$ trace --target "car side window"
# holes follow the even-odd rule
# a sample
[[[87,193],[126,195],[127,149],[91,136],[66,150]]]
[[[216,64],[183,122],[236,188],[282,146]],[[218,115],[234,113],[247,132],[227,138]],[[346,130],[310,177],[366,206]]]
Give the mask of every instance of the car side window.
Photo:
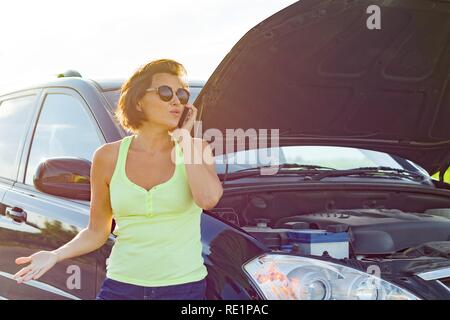
[[[36,95],[29,95],[10,99],[0,102],[0,177],[15,180],[17,175],[18,167],[24,140],[33,114],[33,109]]]
[[[33,185],[33,176],[40,162],[47,158],[56,157],[78,157],[92,161],[93,155],[95,150],[104,143],[104,141],[98,129],[98,125],[92,117],[87,109],[80,100],[69,94],[51,93],[46,96],[37,125],[34,135],[27,167],[25,179],[26,184]]]

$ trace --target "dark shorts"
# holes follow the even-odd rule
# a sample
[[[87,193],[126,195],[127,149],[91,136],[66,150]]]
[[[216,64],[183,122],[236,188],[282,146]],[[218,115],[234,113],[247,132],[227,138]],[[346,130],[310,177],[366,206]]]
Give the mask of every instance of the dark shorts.
[[[125,283],[114,280],[106,277],[102,284],[100,291],[95,300],[205,300],[206,283],[206,279],[188,283],[158,287],[148,287]]]

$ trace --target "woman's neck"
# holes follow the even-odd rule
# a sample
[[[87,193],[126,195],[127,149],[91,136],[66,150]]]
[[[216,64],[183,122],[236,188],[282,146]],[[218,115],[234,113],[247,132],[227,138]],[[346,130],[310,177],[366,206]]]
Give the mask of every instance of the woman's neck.
[[[135,136],[134,140],[136,149],[137,150],[149,153],[153,153],[163,151],[173,147],[173,143],[168,133],[167,129],[151,127],[142,127],[139,131]]]

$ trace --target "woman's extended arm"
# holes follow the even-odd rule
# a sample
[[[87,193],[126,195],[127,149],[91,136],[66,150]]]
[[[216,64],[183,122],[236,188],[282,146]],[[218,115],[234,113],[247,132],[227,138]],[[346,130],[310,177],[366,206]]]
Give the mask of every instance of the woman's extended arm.
[[[110,206],[109,189],[106,178],[107,177],[108,159],[111,153],[110,146],[104,145],[98,148],[94,154],[91,170],[91,195],[90,218],[88,226],[82,230],[69,242],[55,250],[51,251],[39,251],[27,257],[20,257],[15,260],[16,264],[31,263],[16,273],[13,278],[19,283],[33,279],[38,279],[58,262],[67,259],[83,255],[93,251],[102,246],[108,238],[111,230],[112,218],[112,210]]]

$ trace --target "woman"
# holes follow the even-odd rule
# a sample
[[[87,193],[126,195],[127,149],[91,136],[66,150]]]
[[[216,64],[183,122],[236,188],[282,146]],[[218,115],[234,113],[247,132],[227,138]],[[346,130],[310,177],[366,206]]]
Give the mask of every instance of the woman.
[[[197,113],[195,106],[188,104],[189,93],[187,84],[184,80],[186,72],[182,65],[172,60],[164,59],[150,62],[135,72],[122,86],[116,116],[125,129],[134,133],[118,141],[101,146],[94,153],[91,171],[91,207],[89,224],[73,240],[53,251],[41,251],[29,256],[16,259],[17,264],[31,263],[13,276],[19,283],[39,278],[59,261],[83,255],[98,249],[106,242],[110,234],[112,219],[116,222],[114,232],[117,236],[107,264],[107,273],[97,299],[204,299],[207,270],[203,262],[200,235],[200,217],[203,209],[213,208],[222,196],[222,186],[216,174],[211,150],[207,143],[190,135]],[[178,126],[184,108],[188,110],[186,120]]]

